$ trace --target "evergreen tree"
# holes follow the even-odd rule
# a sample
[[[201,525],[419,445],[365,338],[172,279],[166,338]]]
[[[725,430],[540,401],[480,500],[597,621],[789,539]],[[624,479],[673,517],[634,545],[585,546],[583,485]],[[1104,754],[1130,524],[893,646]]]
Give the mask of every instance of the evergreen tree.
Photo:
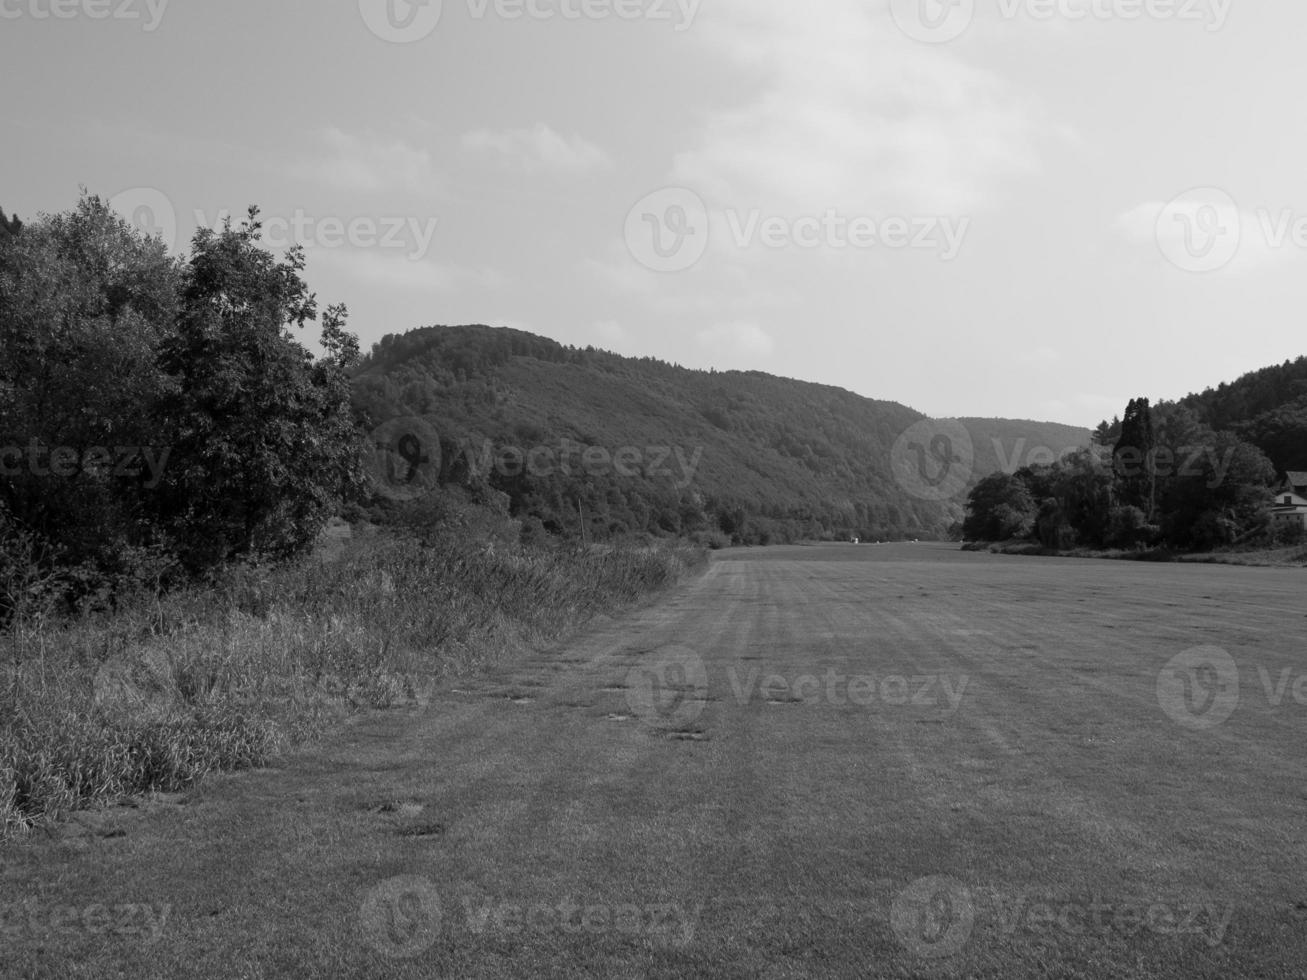
[[[0,207],[0,240],[9,237],[16,237],[23,227],[23,223],[19,220],[17,216],[10,217],[6,217],[4,210]]]
[[[1155,439],[1150,401],[1146,397],[1129,401],[1121,426],[1121,433],[1114,450],[1114,466],[1117,477],[1117,490],[1120,504],[1141,508],[1151,519],[1155,502]]]

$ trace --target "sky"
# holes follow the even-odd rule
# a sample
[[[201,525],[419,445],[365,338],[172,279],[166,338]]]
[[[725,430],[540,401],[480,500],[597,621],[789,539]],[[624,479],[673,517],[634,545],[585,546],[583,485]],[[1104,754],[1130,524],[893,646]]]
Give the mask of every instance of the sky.
[[[1307,291],[1307,137],[1301,94],[1307,91],[1307,4],[1295,0],[683,0],[0,0],[0,51],[9,93],[0,105],[0,207],[25,219],[73,207],[83,186],[183,253],[196,229],[260,206],[269,248],[307,247],[307,277],[322,305],[343,301],[365,349],[385,335],[434,324],[485,323],[699,368],[762,370],[903,403],[929,415],[1030,418],[1092,426],[1138,395],[1171,399],[1307,353],[1301,316]]]

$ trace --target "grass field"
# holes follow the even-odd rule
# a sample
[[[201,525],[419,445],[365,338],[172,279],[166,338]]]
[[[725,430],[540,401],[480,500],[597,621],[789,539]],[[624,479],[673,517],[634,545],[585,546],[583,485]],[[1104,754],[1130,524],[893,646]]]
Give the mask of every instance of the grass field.
[[[720,552],[707,572],[655,606],[591,626],[580,637],[439,689],[425,706],[361,716],[339,736],[253,772],[213,778],[186,794],[81,816],[61,830],[0,850],[0,975],[20,977],[802,977],[1299,977],[1307,960],[1307,747],[1307,571],[1206,565],[1160,565],[970,554],[940,545],[839,546]]]

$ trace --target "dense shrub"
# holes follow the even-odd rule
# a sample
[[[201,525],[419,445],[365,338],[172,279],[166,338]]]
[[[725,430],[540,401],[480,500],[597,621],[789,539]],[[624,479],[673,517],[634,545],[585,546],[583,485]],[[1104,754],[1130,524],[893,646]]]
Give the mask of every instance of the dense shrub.
[[[136,583],[174,578],[179,567],[200,574],[234,558],[293,555],[308,547],[332,512],[361,486],[363,443],[349,403],[348,370],[358,355],[357,342],[344,330],[344,308],[331,308],[322,316],[324,357],[314,358],[290,334],[317,316],[316,303],[302,280],[303,258],[294,250],[280,262],[257,247],[257,211],[240,227],[198,232],[187,260],[176,259],[89,194],[70,213],[47,216],[0,240],[0,521],[27,537],[43,572],[60,571],[70,598],[103,602]]]

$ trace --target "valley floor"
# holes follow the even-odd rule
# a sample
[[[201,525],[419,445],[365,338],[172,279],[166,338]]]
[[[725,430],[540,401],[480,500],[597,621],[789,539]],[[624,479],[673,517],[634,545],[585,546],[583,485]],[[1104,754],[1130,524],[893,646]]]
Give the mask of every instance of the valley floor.
[[[369,715],[267,770],[211,779],[182,797],[80,816],[68,826],[0,851],[0,977],[405,977],[646,976],[1295,977],[1307,958],[1307,791],[1302,780],[1307,713],[1307,617],[1300,570],[1013,558],[924,545],[814,546],[719,552],[708,572],[655,605],[594,627],[563,645],[442,688],[423,708]]]

